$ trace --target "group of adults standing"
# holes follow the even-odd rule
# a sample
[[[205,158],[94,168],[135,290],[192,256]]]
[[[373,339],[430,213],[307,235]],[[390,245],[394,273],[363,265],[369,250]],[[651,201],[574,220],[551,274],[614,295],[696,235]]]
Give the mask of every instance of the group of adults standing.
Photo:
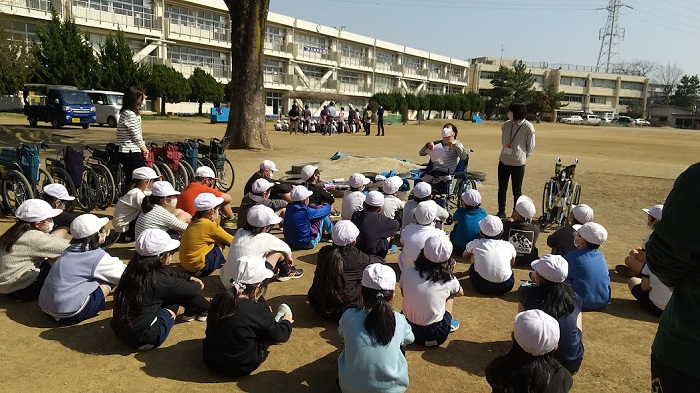
[[[373,121],[374,114],[369,105],[357,109],[351,104],[348,105],[348,112],[346,116],[345,108],[341,106],[338,111],[333,100],[327,105],[323,105],[320,113],[320,117],[317,130],[323,135],[337,133],[355,133],[364,130],[366,136],[371,135],[371,125]],[[290,120],[289,130],[290,134],[295,133],[300,130],[307,136],[312,129],[312,113],[307,103],[302,110],[295,102],[287,115]],[[379,104],[376,114],[377,122],[377,132],[376,136],[384,136],[384,108]]]

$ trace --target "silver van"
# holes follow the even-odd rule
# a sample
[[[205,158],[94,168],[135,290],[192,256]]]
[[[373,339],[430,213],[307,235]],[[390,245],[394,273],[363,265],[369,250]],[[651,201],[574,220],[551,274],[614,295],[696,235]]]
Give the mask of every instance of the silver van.
[[[99,125],[107,124],[110,127],[116,127],[119,119],[124,94],[119,92],[90,90],[85,90],[93,102],[96,109],[95,123]]]

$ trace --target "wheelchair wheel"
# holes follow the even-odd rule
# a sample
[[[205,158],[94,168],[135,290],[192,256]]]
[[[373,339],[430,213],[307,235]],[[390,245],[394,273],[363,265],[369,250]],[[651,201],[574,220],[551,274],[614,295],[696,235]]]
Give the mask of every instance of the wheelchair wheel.
[[[4,208],[8,211],[13,212],[26,200],[34,198],[34,194],[30,183],[22,173],[16,170],[11,170],[6,172],[2,179],[2,195]]]
[[[581,190],[581,186],[580,184],[576,184],[573,194],[572,201],[573,204],[576,205],[580,203]]]
[[[177,170],[173,172],[174,180],[174,184],[173,182],[174,189],[178,191],[182,191],[189,183],[189,179],[190,179],[188,171],[182,162],[179,162]]]
[[[77,191],[75,187],[74,183],[72,179],[66,170],[60,167],[53,167],[51,171],[51,175],[53,179],[54,183],[62,184],[67,190],[70,196],[77,197]],[[66,210],[73,211],[75,203],[70,203]]]
[[[159,161],[156,161],[154,166],[155,166],[154,170],[155,169],[157,168],[156,172],[162,175],[162,180],[163,180],[170,182],[175,188],[175,177],[172,171],[168,166],[168,165],[163,162]]]
[[[101,197],[101,193],[99,179],[97,173],[90,167],[86,166],[82,173],[82,181],[80,186],[77,190],[76,200],[79,207],[86,212],[93,210],[96,206]]]
[[[221,170],[216,170],[217,175],[218,179],[216,183],[216,188],[223,192],[228,192],[232,187],[234,183],[235,179],[235,174],[233,166],[231,162],[227,159],[225,159],[223,169]]]
[[[567,181],[565,184],[561,194],[559,198],[558,208],[556,210],[558,214],[553,218],[555,218],[554,223],[555,222],[560,226],[564,226],[568,217],[572,204],[572,185],[571,181]]]
[[[183,165],[187,172],[189,182],[190,182],[194,181],[195,175],[195,171],[190,164],[185,161],[181,161],[180,164]]]
[[[555,198],[557,191],[556,182],[553,180],[549,180],[544,186],[542,204],[542,211],[543,215],[548,216],[554,206],[555,202]]]
[[[38,168],[38,177],[37,182],[34,189],[36,196],[40,195],[43,191],[43,187],[54,182],[52,177],[46,170],[42,168]]]
[[[90,164],[96,175],[97,174],[100,191],[100,196],[97,201],[97,207],[102,210],[107,209],[112,203],[115,197],[116,191],[116,187],[113,176],[107,167],[101,164]]]

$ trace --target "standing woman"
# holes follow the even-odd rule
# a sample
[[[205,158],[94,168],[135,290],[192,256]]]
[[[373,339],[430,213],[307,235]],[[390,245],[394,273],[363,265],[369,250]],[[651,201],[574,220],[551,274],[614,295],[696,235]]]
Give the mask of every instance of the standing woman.
[[[136,169],[145,166],[145,162],[144,157],[148,155],[149,151],[143,139],[141,125],[140,109],[145,100],[145,92],[136,86],[131,86],[125,93],[118,123],[116,136],[119,149],[119,161],[123,167],[123,172],[126,177],[126,184],[130,183],[132,179],[132,172]]]
[[[506,196],[508,189],[509,178],[512,178],[513,198],[514,204],[522,194],[521,190],[525,172],[525,166],[527,158],[532,154],[535,146],[535,129],[533,125],[525,119],[527,114],[527,108],[525,104],[520,102],[514,102],[509,105],[508,110],[508,116],[509,120],[504,123],[502,127],[502,150],[499,158],[498,173],[498,211],[497,215],[501,218],[506,218]]]

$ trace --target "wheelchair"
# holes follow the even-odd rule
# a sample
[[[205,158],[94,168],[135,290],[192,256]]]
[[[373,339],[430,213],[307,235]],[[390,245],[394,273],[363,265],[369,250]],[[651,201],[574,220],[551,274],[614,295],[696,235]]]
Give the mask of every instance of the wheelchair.
[[[46,167],[56,183],[61,184],[65,186],[69,194],[75,196],[78,207],[82,210],[88,212],[93,210],[102,199],[102,188],[100,184],[101,177],[99,177],[96,171],[89,165],[85,165],[85,160],[84,147],[77,150],[69,146],[65,146],[58,154],[58,158],[46,158]]]
[[[539,224],[542,229],[552,226],[564,226],[573,205],[578,204],[581,196],[581,186],[575,179],[575,173],[578,162],[577,158],[573,164],[567,166],[561,163],[561,157],[557,157],[555,168],[555,174],[545,183],[543,191],[542,208],[543,213],[539,220]]]
[[[224,137],[224,139],[212,138],[207,146],[201,139],[197,139],[198,145],[199,160],[202,165],[207,166],[214,170],[218,179],[215,184],[215,188],[223,192],[228,192],[233,186],[235,179],[235,173],[233,165],[226,156],[225,149],[228,143],[228,138]]]
[[[433,163],[432,159],[427,165],[419,174],[421,178],[425,175],[429,175],[433,177],[429,182],[432,188],[433,199],[439,205],[447,210],[451,214],[445,222],[446,226],[452,223],[452,214],[456,209],[460,207],[462,193],[469,189],[477,189],[476,178],[467,170],[468,166],[469,156],[460,160],[454,172],[449,173],[433,170]],[[472,154],[473,150],[470,149],[467,151]]]
[[[15,148],[5,148],[0,151],[0,171],[2,199],[2,207],[5,211],[14,212],[25,200],[34,198],[39,196],[44,186],[53,182],[52,176],[45,170],[40,165],[41,160],[39,154],[39,149],[47,150],[48,145],[42,143],[32,146],[21,144]]]

